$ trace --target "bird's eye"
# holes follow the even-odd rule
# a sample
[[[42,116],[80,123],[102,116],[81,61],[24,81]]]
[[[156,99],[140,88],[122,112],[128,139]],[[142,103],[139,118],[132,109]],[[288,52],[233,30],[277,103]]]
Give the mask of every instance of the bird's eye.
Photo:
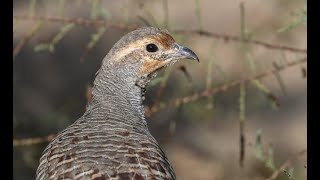
[[[158,48],[155,44],[149,44],[146,46],[146,50],[149,52],[155,52],[159,49]]]

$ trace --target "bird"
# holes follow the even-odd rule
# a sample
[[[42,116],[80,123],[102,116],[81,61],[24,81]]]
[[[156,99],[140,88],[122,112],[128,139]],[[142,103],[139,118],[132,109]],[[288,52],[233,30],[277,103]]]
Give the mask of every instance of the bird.
[[[58,134],[49,144],[42,153],[36,173],[36,180],[102,180],[107,179],[116,180],[147,180],[162,179],[171,180],[176,179],[175,173],[166,155],[148,129],[143,106],[144,95],[148,84],[157,74],[160,70],[182,59],[200,60],[192,50],[177,43],[167,30],[153,27],[142,27],[128,33],[118,40],[104,58],[93,82],[91,101],[87,103],[85,113],[72,124]]]

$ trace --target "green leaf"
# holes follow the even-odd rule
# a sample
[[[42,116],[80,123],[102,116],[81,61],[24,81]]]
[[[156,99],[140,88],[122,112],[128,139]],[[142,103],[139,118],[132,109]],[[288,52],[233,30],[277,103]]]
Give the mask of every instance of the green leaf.
[[[252,80],[251,83],[253,83],[254,86],[264,93],[269,100],[270,100],[271,104],[274,109],[278,109],[280,105],[279,104],[278,100],[272,93],[263,83],[258,80]]]
[[[288,25],[277,30],[277,32],[285,32],[289,31],[302,24],[306,24],[307,20],[307,16],[303,17],[299,18],[301,19],[294,20],[289,24]]]
[[[122,13],[122,17],[125,24],[126,24],[130,21],[129,20],[128,8],[124,7],[122,8],[121,9]]]
[[[278,72],[274,73],[274,74],[281,89],[281,90],[285,96],[287,93],[286,88],[284,84],[284,82],[279,72]],[[279,67],[275,61],[274,64],[275,68],[277,68],[278,70]]]
[[[264,162],[265,160],[265,156],[262,146],[262,131],[260,128],[258,131],[257,129],[256,135],[256,139],[254,147],[254,154],[257,159]]]
[[[52,40],[51,43],[54,45],[61,41],[66,34],[71,30],[72,30],[75,25],[74,23],[70,23],[66,25],[65,25],[60,28],[60,32],[57,34],[55,36]]]
[[[252,72],[255,73],[256,69],[255,62],[250,52],[246,52],[248,53],[245,53],[245,56],[247,60],[249,65]]]
[[[240,88],[239,106],[239,119],[240,121],[244,121],[245,119],[245,111],[246,105],[245,107],[246,103],[246,88],[244,83],[241,83]]]
[[[293,179],[293,177],[294,167],[289,167],[287,173],[290,178]]]
[[[106,28],[105,27],[101,27],[99,28],[98,28],[97,32],[91,35],[91,40],[88,44],[87,47],[88,49],[92,49],[96,44],[102,37],[105,32],[106,32]]]
[[[46,43],[43,43],[39,44],[34,47],[34,51],[37,52],[44,51],[48,51],[49,49],[50,44]]]
[[[163,81],[163,77],[156,77],[158,78],[154,78],[149,84],[150,87],[155,86],[159,84]]]
[[[107,9],[102,7],[100,10],[100,16],[105,19],[108,20],[112,18],[111,14]]]
[[[58,14],[61,16],[63,16],[63,13],[65,5],[65,0],[59,0],[58,10]]]
[[[305,6],[301,11],[295,14],[296,18],[295,16],[292,21],[287,25],[277,30],[279,32],[285,32],[289,31],[298,26],[302,24],[307,24],[307,11]]]
[[[29,16],[34,16],[35,12],[36,1],[38,0],[30,0],[29,7]]]
[[[92,19],[96,19],[98,14],[100,13],[99,8],[100,5],[101,7],[100,2],[100,0],[92,0],[91,3],[91,10],[90,14],[91,12],[90,17]]]
[[[284,170],[284,172],[288,177],[290,180],[294,180],[293,173],[294,169],[291,165],[289,168],[288,166],[288,170]]]
[[[201,9],[200,0],[195,0],[195,10],[198,22],[198,26],[200,31],[204,30],[203,29],[202,18],[201,13]]]
[[[266,161],[266,167],[267,167],[274,171],[275,170],[276,170],[275,164],[274,161],[274,152],[273,148],[271,144],[269,144],[268,149],[268,157]]]
[[[55,48],[54,44],[49,44],[49,52],[54,53],[55,49]]]

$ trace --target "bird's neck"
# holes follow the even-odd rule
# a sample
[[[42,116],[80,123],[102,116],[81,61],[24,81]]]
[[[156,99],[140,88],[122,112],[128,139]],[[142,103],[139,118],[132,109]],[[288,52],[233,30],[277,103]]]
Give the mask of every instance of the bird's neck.
[[[127,70],[120,71],[122,70],[111,68],[102,68],[96,78],[94,83],[93,92],[93,98],[91,103],[87,107],[88,112],[89,110],[98,107],[103,109],[110,120],[114,118],[109,116],[119,117],[119,115],[124,117],[120,117],[119,121],[125,120],[133,125],[146,126],[146,123],[144,113],[144,108],[142,102],[142,93],[143,89],[135,84],[135,80],[132,78],[137,77],[133,74],[128,74],[131,72]]]

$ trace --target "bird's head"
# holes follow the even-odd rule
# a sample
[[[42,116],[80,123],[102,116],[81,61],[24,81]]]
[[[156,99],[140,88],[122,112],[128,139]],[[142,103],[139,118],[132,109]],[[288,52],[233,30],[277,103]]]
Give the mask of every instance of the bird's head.
[[[127,78],[131,78],[128,76],[135,76],[134,79],[137,85],[144,87],[152,77],[154,77],[157,71],[181,59],[190,59],[199,61],[198,57],[193,51],[186,47],[184,47],[175,42],[173,38],[167,30],[162,30],[157,28],[149,27],[144,27],[131,32],[122,37],[112,48],[104,60],[102,67],[107,66],[117,70],[117,72],[127,75]]]

